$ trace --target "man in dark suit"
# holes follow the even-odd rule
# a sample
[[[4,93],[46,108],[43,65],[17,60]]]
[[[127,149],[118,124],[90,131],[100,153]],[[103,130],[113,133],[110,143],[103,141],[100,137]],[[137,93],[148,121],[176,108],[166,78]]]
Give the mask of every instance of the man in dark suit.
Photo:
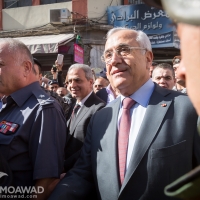
[[[141,31],[137,31],[124,28],[115,28],[108,31],[107,39],[103,56],[107,69],[107,74],[113,81],[114,86],[120,91],[121,97],[116,99],[106,107],[95,114],[92,118],[88,127],[86,139],[80,156],[75,166],[60,182],[55,189],[50,199],[61,199],[76,200],[91,199],[92,192],[96,189],[98,199],[107,200],[138,200],[164,200],[170,198],[165,196],[163,190],[166,185],[181,175],[190,170],[200,163],[200,149],[198,144],[200,140],[196,129],[197,115],[187,96],[178,92],[165,89],[153,83],[149,76],[149,68],[152,62],[153,56],[150,42],[146,34]],[[126,106],[127,100],[132,103]],[[123,120],[126,116],[127,120]]]
[[[93,88],[93,76],[91,68],[89,66],[81,64],[74,64],[69,68],[67,76],[68,76],[68,88],[73,98],[75,98],[76,102],[74,106],[74,109],[71,116],[67,122],[67,137],[65,151],[65,170],[67,171],[72,168],[78,158],[82,146],[86,135],[86,130],[91,117],[94,113],[106,105],[102,100],[98,98],[92,90]]]

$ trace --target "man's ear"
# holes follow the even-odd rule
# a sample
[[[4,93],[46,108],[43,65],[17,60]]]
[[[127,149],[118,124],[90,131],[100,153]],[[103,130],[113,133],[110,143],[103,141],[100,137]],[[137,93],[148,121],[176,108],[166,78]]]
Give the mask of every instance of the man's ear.
[[[147,51],[146,54],[147,65],[147,69],[150,69],[151,64],[152,66],[153,57],[153,53],[151,51]]]
[[[92,80],[91,78],[89,81],[92,86],[93,86],[94,82],[93,78]]]
[[[31,62],[27,60],[28,61],[24,61],[23,64],[23,68],[24,70],[23,69],[24,75],[24,77],[27,77],[32,71],[32,63]]]

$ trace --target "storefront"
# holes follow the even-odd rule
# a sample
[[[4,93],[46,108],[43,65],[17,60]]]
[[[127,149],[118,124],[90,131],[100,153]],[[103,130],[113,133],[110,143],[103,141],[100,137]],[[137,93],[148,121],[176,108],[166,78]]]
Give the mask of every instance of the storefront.
[[[59,34],[57,35],[48,35],[36,36],[24,37],[20,37],[14,38],[23,42],[29,49],[33,56],[34,57],[38,59],[41,63],[43,68],[41,69],[44,71],[50,71],[52,65],[56,63],[55,62],[58,53],[64,55],[64,64],[63,69],[66,70],[68,69],[70,65],[74,62],[74,51],[73,53],[74,48],[73,47],[75,35],[73,34]]]

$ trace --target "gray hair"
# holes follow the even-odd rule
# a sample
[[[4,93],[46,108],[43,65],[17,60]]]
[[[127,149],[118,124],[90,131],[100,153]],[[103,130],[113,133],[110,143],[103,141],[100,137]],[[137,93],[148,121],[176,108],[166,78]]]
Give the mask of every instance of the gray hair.
[[[157,65],[154,69],[152,73],[152,77],[154,78],[155,74],[155,70],[157,69],[161,69],[159,68],[163,69],[167,69],[171,70],[172,74],[172,75],[175,79],[175,73],[173,68],[172,65],[171,65],[167,63],[161,63]]]
[[[71,70],[76,69],[81,69],[85,72],[85,76],[87,80],[89,80],[93,79],[93,74],[92,70],[88,65],[82,64],[73,64],[73,66],[72,64],[68,70],[68,74]]]
[[[24,62],[22,61],[28,60],[30,61],[32,66],[32,70],[34,74],[37,74],[36,70],[35,70],[33,58],[30,51],[29,50],[25,44],[20,41],[16,39],[10,38],[0,38],[0,43],[8,45],[7,46],[8,52],[11,54],[14,59],[15,66],[16,65],[20,65]]]
[[[139,30],[139,31],[134,30],[129,28],[121,27],[118,27],[114,28],[108,31],[107,36],[106,34],[106,39],[107,39],[113,35],[115,33],[119,31],[128,30],[133,32],[134,35],[136,32],[136,40],[138,43],[140,47],[147,49],[147,50],[152,52],[152,49],[150,41],[148,37],[144,32]],[[146,51],[142,50],[143,53],[146,53],[144,52]]]

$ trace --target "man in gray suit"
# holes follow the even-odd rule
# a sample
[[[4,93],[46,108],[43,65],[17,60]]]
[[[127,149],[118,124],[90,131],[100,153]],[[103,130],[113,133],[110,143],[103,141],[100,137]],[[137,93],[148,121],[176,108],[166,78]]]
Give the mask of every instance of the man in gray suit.
[[[122,98],[117,98],[106,107],[95,114],[92,118],[88,127],[87,136],[80,157],[72,170],[62,179],[53,192],[50,199],[65,199],[72,200],[95,199],[92,192],[95,191],[98,199],[107,200],[138,200],[164,200],[170,198],[165,196],[163,191],[165,186],[169,183],[196,166],[200,163],[200,149],[198,144],[200,140],[198,136],[196,128],[197,120],[197,115],[187,96],[178,92],[165,89],[153,83],[149,76],[149,68],[151,65],[153,57],[150,41],[145,33],[124,28],[114,28],[108,32],[103,59],[106,62],[107,74],[113,81],[114,87],[118,89]],[[121,143],[121,128],[123,124],[120,123],[124,116],[124,102],[127,99],[133,99],[135,103],[130,109],[131,124],[128,139],[124,174],[124,178],[121,174],[121,149],[117,150]]]
[[[65,164],[64,162],[65,172],[72,168],[79,156],[86,134],[87,127],[91,117],[94,113],[104,107],[105,103],[101,99],[97,97],[93,91],[93,74],[91,69],[89,66],[82,64],[74,64],[69,68],[67,76],[68,78],[68,88],[71,94],[76,100],[73,111],[71,117],[67,121],[67,137],[65,149]]]

